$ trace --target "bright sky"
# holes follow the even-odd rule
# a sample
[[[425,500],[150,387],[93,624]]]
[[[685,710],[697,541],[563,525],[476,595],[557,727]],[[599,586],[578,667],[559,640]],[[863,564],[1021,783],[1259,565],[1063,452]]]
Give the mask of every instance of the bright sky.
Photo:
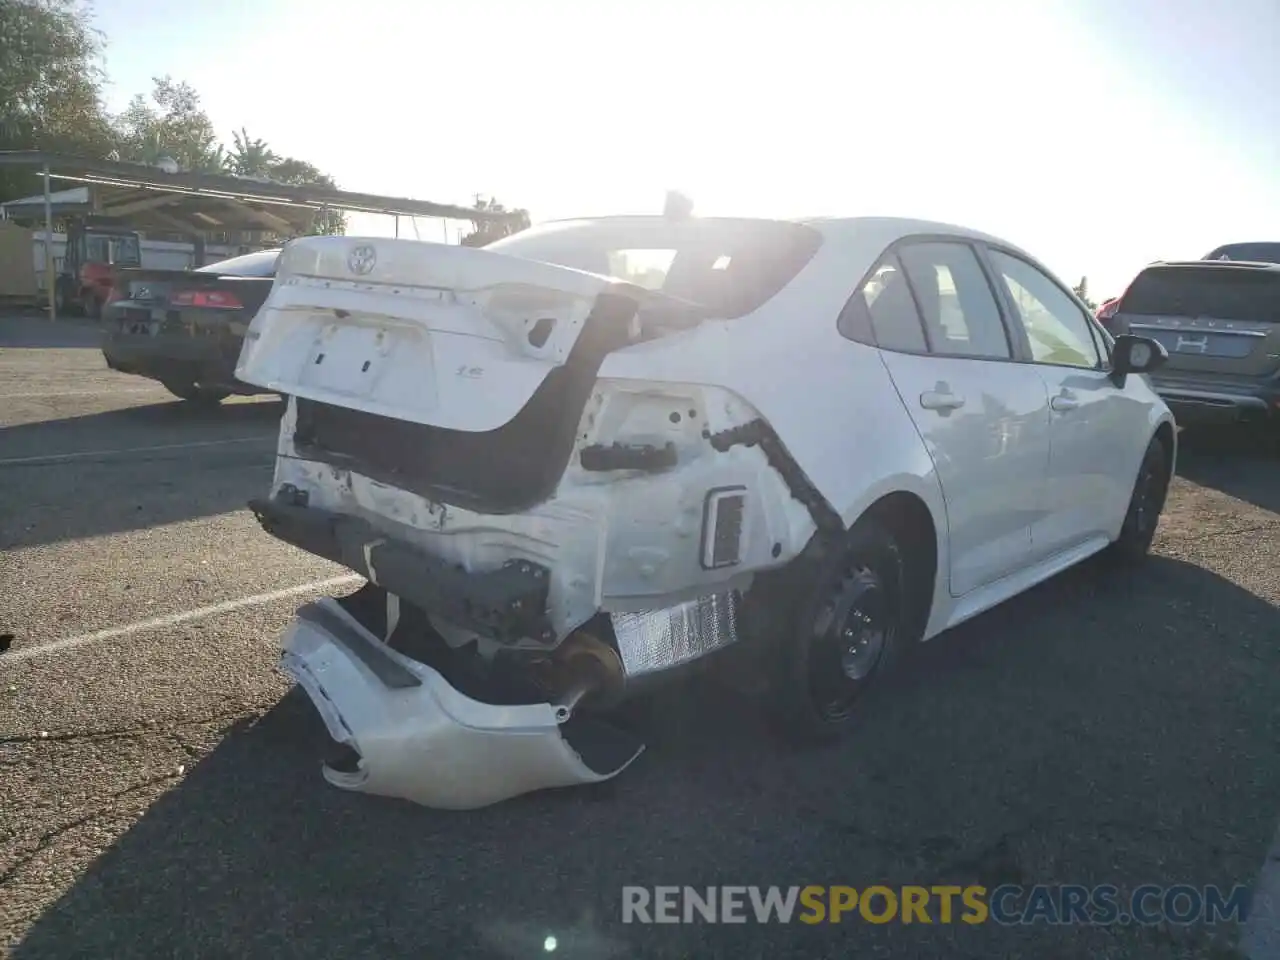
[[[1154,259],[1201,256],[1220,242],[1280,239],[1280,5],[1273,0],[1006,0],[736,0],[452,0],[240,0],[176,5],[170,0],[96,0],[96,20],[107,37],[108,103],[115,110],[165,72],[193,84],[226,141],[239,126],[334,175],[343,188],[468,204],[477,192],[529,209],[535,220],[589,214],[658,211],[669,187],[689,193],[699,213],[761,215],[892,214],[944,220],[982,229],[1024,246],[1072,284],[1086,273],[1095,299],[1119,291],[1137,269]],[[390,218],[353,217],[350,233],[388,234]],[[439,222],[420,220],[422,239],[440,239]]]

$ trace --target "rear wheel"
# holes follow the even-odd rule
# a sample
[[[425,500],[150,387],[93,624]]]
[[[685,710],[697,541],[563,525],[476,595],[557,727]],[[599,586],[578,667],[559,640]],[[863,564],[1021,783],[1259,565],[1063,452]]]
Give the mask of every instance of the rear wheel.
[[[212,388],[203,388],[190,381],[163,380],[162,384],[169,392],[190,404],[204,406],[214,406],[230,395],[229,391]]]
[[[1144,454],[1135,483],[1121,533],[1107,550],[1108,559],[1130,563],[1142,560],[1149,552],[1165,502],[1170,477],[1168,459],[1164,446],[1157,438],[1153,438]]]
[[[790,627],[789,635],[778,638],[777,661],[772,676],[772,697],[777,715],[788,737],[803,742],[829,742],[847,733],[855,725],[857,713],[873,687],[896,665],[909,637],[912,622],[904,551],[893,533],[874,519],[862,518],[826,558],[818,562],[806,585],[795,592],[792,611],[780,621]]]

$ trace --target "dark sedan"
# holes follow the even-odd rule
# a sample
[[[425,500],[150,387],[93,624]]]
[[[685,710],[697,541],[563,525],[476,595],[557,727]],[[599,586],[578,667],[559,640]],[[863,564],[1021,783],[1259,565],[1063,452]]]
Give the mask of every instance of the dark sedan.
[[[262,389],[237,381],[234,371],[247,328],[272,286],[280,250],[274,249],[250,253],[189,271],[120,270],[102,316],[106,329],[103,350],[109,368],[158,380],[174,395],[192,402],[214,404],[233,394],[258,394]]]

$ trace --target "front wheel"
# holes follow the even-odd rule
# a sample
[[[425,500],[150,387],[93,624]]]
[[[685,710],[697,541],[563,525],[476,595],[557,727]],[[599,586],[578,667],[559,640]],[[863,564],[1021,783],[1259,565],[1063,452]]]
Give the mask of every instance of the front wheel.
[[[1165,502],[1170,478],[1168,459],[1164,446],[1157,438],[1152,438],[1143,456],[1120,534],[1107,550],[1108,559],[1131,563],[1142,560],[1149,552]]]
[[[806,583],[794,593],[792,610],[779,620],[790,627],[790,635],[777,638],[777,660],[771,683],[775,712],[789,738],[803,742],[831,741],[845,735],[855,724],[858,709],[874,686],[895,666],[909,640],[911,613],[906,564],[902,548],[891,531],[870,517],[859,520],[814,568]]]

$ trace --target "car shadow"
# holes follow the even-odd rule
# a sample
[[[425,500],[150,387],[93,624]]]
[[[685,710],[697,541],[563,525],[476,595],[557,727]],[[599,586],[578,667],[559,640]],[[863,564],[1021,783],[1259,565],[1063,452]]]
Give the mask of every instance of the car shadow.
[[[338,791],[321,781],[314,757],[325,737],[307,702],[294,692],[255,722],[238,726],[158,801],[38,920],[12,954],[18,960],[78,956],[387,956],[530,957],[551,951],[566,957],[861,955],[991,957],[1017,943],[1027,956],[1210,956],[1204,932],[1188,931],[1170,947],[1159,929],[882,924],[626,926],[619,921],[623,885],[797,884],[1080,883],[1249,883],[1263,857],[1280,801],[1280,774],[1270,762],[1280,711],[1272,692],[1279,662],[1280,610],[1253,594],[1191,563],[1156,557],[1140,571],[1113,575],[1086,564],[927,644],[867,711],[854,737],[833,749],[795,750],[774,735],[755,706],[729,691],[700,681],[695,696],[664,697],[633,716],[651,746],[634,767],[607,785],[530,795],[477,812],[452,813]]]
[[[1250,425],[1220,427],[1212,429],[1185,428],[1180,435],[1177,475],[1199,485],[1212,488],[1280,515],[1280,431]]]
[[[262,400],[202,408],[176,400],[0,428],[0,480],[5,490],[5,510],[0,515],[0,545],[7,549],[114,534],[239,510],[268,487],[274,460],[274,440],[284,405],[279,400]]]

